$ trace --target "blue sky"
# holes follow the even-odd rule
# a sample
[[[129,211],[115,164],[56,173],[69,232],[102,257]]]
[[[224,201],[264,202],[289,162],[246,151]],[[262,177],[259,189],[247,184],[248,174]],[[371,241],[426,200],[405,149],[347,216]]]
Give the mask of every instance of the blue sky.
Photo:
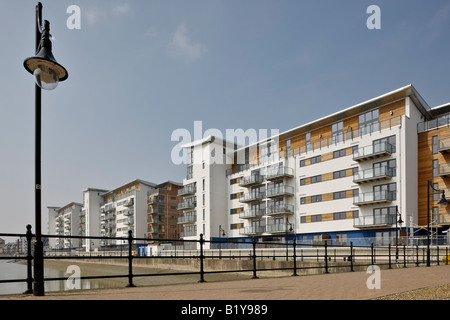
[[[450,1],[398,0],[394,1],[328,0],[244,0],[71,0],[43,1],[43,18],[51,21],[54,56],[69,70],[69,79],[53,91],[43,93],[42,172],[43,232],[47,231],[47,206],[62,206],[73,201],[82,202],[82,189],[89,187],[113,188],[137,178],[159,183],[168,180],[183,181],[186,167],[172,165],[170,154],[176,143],[171,141],[171,133],[180,127],[193,131],[194,120],[202,120],[204,129],[277,129],[284,131],[412,83],[431,107],[450,101],[450,45]],[[0,31],[2,71],[0,77],[0,232],[24,232],[26,224],[34,224],[34,81],[23,67],[23,60],[34,54],[34,8],[37,1],[0,0]],[[369,30],[365,24],[370,15],[365,10],[373,3],[381,8],[381,30]],[[78,5],[81,11],[81,29],[69,30],[66,23],[70,15],[65,12],[70,5]]]

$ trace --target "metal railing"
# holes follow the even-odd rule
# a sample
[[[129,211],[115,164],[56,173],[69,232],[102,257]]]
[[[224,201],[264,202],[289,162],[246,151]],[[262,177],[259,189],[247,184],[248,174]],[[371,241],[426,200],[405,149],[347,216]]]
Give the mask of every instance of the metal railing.
[[[74,255],[72,251],[64,253],[54,252],[44,253],[44,260],[49,259],[127,259],[128,273],[124,274],[89,276],[79,276],[80,280],[115,278],[128,278],[127,287],[134,287],[134,277],[199,275],[199,282],[205,282],[205,275],[217,273],[252,273],[252,278],[258,278],[258,273],[266,271],[292,271],[292,275],[296,276],[300,270],[316,269],[323,273],[337,272],[341,268],[352,273],[357,268],[373,265],[384,266],[388,268],[418,266],[432,263],[437,265],[449,263],[449,246],[442,247],[438,246],[433,247],[430,255],[426,255],[426,248],[418,245],[410,246],[400,245],[398,241],[396,246],[391,245],[376,247],[373,243],[369,246],[355,246],[352,241],[349,245],[340,245],[327,240],[310,243],[299,243],[295,237],[291,240],[283,242],[276,242],[258,241],[258,237],[250,237],[251,242],[240,242],[246,247],[238,250],[228,250],[226,255],[224,250],[235,244],[235,239],[205,240],[201,233],[198,240],[158,239],[159,243],[169,242],[173,244],[180,243],[184,246],[194,247],[194,250],[178,250],[172,251],[168,254],[148,255],[138,255],[133,248],[133,243],[151,241],[147,238],[134,238],[130,230],[127,237],[111,237],[107,240],[123,240],[127,242],[125,255],[116,253],[106,255],[105,252],[82,252]],[[142,259],[166,259],[199,259],[198,269],[193,271],[177,272],[137,274],[133,272],[133,260]],[[24,294],[33,294],[33,283],[32,264],[34,257],[32,253],[32,240],[34,236],[31,231],[31,226],[27,226],[27,234],[0,233],[0,236],[13,237],[25,237],[27,242],[26,253],[11,255],[0,255],[0,259],[13,260],[19,259],[27,261],[27,269],[26,278],[0,280],[0,284],[6,283],[27,282],[27,289]],[[238,259],[247,260],[243,268],[212,270],[205,270],[205,261],[211,259]],[[105,239],[105,237],[85,236],[74,236],[42,235],[46,238]],[[66,277],[44,278],[44,281],[67,281]],[[286,260],[283,264],[262,264],[258,261],[279,261]],[[219,249],[218,254],[214,255],[217,250],[204,248],[206,244]],[[306,264],[302,262],[316,262],[312,264]]]

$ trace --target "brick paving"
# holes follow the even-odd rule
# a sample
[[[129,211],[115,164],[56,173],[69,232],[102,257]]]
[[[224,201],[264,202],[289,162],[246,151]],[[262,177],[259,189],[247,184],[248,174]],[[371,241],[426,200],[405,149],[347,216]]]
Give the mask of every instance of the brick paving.
[[[255,279],[232,281],[198,283],[111,289],[101,289],[59,292],[49,292],[43,297],[37,297],[30,295],[0,296],[0,299],[47,300],[369,300],[408,291],[450,284],[450,265],[442,265],[439,266],[384,269],[380,271],[380,288],[369,289],[367,285],[368,279],[370,284],[374,274],[365,272],[353,272],[290,277]],[[205,280],[209,281],[206,275]]]

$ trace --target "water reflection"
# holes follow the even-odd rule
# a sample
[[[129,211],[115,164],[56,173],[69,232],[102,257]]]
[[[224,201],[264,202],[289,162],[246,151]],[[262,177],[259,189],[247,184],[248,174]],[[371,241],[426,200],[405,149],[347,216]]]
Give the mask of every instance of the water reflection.
[[[64,271],[48,268],[44,268],[44,279],[53,278],[65,278],[65,280],[45,281],[44,284],[46,292],[57,291],[63,291],[74,290],[70,283],[71,279],[67,280],[71,275],[71,273],[67,273]],[[27,268],[25,264],[10,261],[0,260],[0,280],[26,279],[27,273]],[[118,286],[117,282],[114,282],[108,279],[84,279],[79,281],[79,289],[95,289],[112,288]],[[0,295],[9,294],[22,294],[27,288],[27,282],[18,282],[16,283],[0,283]]]

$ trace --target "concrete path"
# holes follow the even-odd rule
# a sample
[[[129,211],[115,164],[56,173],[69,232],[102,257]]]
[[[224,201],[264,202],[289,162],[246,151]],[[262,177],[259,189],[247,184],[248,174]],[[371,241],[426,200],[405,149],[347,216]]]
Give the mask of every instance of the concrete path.
[[[399,268],[381,270],[379,274],[363,272],[353,272],[277,278],[253,279],[222,282],[211,282],[187,284],[111,289],[85,290],[81,291],[51,292],[42,297],[36,297],[32,295],[0,296],[0,300],[8,299],[16,300],[20,299],[27,300],[367,300],[418,289],[450,284],[450,265],[440,265],[442,266]],[[204,279],[208,281],[207,274]]]

